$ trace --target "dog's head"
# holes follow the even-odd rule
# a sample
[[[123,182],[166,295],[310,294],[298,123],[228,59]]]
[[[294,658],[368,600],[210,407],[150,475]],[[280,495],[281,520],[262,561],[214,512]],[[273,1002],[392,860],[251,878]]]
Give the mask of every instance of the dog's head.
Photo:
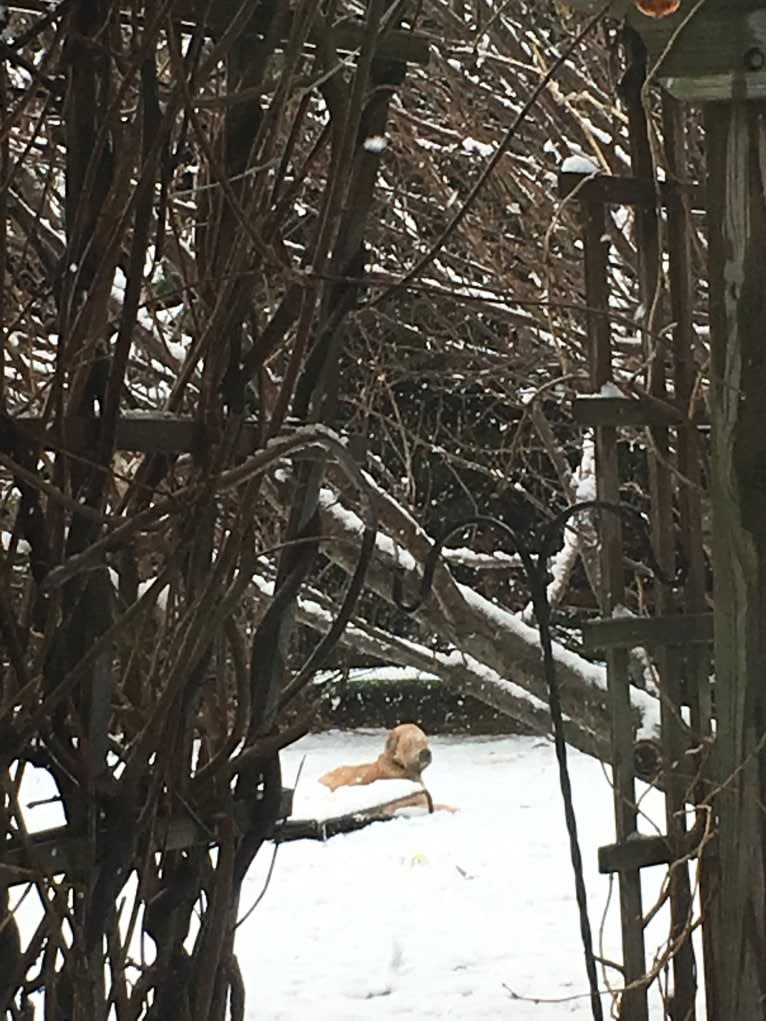
[[[414,724],[400,724],[388,733],[383,757],[396,768],[397,773],[403,778],[420,781],[422,771],[432,762],[432,755],[428,745],[428,738],[421,728]]]

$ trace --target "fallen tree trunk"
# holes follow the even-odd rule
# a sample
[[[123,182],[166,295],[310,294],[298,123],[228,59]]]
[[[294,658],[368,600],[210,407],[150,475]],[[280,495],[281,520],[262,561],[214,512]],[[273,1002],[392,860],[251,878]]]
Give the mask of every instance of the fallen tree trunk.
[[[457,583],[444,562],[437,566],[430,596],[413,615],[423,633],[429,635],[429,647],[373,626],[357,616],[340,640],[344,646],[403,665],[430,671],[444,678],[454,689],[478,698],[540,733],[550,733],[547,686],[537,630],[467,586]],[[371,484],[372,497],[380,529],[365,579],[366,588],[393,605],[394,572],[400,571],[406,592],[417,592],[421,582],[424,562],[433,542],[394,497]],[[606,670],[554,642],[554,652],[567,740],[575,747],[606,762],[610,760],[610,726],[606,700]],[[344,503],[341,494],[325,487],[321,494],[321,547],[326,556],[346,572],[353,570],[363,524],[357,514]],[[646,691],[631,687],[636,739],[659,741],[659,700]],[[302,622],[324,633],[335,611],[330,600],[318,595],[317,601],[303,600],[299,612]],[[279,482],[269,490],[275,505],[283,499]],[[452,646],[449,654],[432,650],[433,638],[442,646]]]
[[[303,839],[312,839],[324,841],[339,834],[354,832],[376,822],[388,821],[397,817],[398,812],[411,807],[424,807],[430,813],[434,813],[435,807],[429,792],[424,788],[422,792],[404,796],[370,808],[357,810],[324,819],[297,819],[289,818],[277,824],[271,838],[277,843],[281,843]]]

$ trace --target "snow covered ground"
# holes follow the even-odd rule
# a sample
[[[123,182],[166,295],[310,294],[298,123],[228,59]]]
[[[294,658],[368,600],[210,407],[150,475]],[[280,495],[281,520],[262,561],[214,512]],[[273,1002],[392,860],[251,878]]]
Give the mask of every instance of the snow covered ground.
[[[396,819],[321,843],[307,839],[279,847],[270,884],[256,912],[241,927],[236,946],[248,992],[248,1018],[276,1021],[406,1018],[510,1018],[514,1021],[591,1018],[571,871],[553,748],[549,742],[529,737],[432,737],[434,760],[424,777],[435,800],[459,806],[459,813]],[[614,961],[620,959],[615,885],[608,917],[602,922],[610,881],[596,872],[596,848],[613,840],[612,796],[607,777],[600,763],[570,751],[570,765],[597,952]],[[295,803],[318,808],[324,798],[331,816],[335,797],[315,782],[324,771],[339,764],[373,760],[383,747],[384,731],[313,734],[286,751],[283,757],[285,784],[291,785],[304,759]],[[271,848],[264,848],[246,881],[242,902],[243,913],[261,892],[271,860]],[[666,936],[667,919],[661,915],[649,929],[648,960]],[[664,870],[651,869],[645,883],[645,910],[654,903]],[[641,807],[661,819],[661,801],[650,791]],[[665,1017],[656,986],[651,999],[651,1021]],[[618,986],[618,976],[612,971],[606,979]],[[605,1016],[610,1014],[611,1000],[605,995]]]
[[[247,1018],[262,1021],[358,1021],[389,1018],[507,1018],[513,1021],[584,1021],[591,1018],[568,848],[553,748],[550,741],[527,737],[436,737],[430,738],[434,759],[424,778],[435,800],[458,806],[459,812],[399,818],[321,842],[307,839],[279,845],[266,893],[254,912],[239,927],[236,947],[247,990]],[[324,771],[341,764],[373,761],[384,747],[384,730],[310,735],[282,753],[285,786],[297,783],[294,816],[325,818],[402,795],[402,781],[381,781],[369,787],[330,792],[316,781]],[[598,762],[570,749],[569,757],[596,950],[605,959],[620,961],[616,884],[604,919],[611,883],[597,872],[597,846],[613,841],[612,797],[606,772]],[[262,849],[244,884],[240,913],[244,915],[262,893],[272,861],[273,844]],[[56,803],[29,809],[29,823],[32,829],[61,822],[61,808]],[[661,910],[647,932],[647,961],[667,938],[667,914]],[[22,790],[23,803],[52,793],[38,770],[31,773]],[[24,931],[31,934],[40,914],[34,898],[25,898],[16,915]],[[662,801],[653,791],[643,798],[644,832],[656,832],[648,818],[662,818]],[[665,870],[646,870],[644,913],[654,904]],[[651,994],[651,1021],[665,1018],[656,984]],[[619,986],[619,977],[612,969],[600,982]],[[610,1017],[611,999],[604,994],[605,1016]]]

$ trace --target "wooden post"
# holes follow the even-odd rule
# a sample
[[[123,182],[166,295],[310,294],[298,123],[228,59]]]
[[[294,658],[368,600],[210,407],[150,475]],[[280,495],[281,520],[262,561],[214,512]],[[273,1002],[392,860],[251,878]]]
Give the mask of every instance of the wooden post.
[[[692,229],[690,211],[682,201],[669,203],[667,215],[667,248],[668,252],[675,397],[684,414],[677,432],[677,466],[683,482],[677,490],[680,526],[679,543],[688,569],[684,583],[684,607],[688,614],[701,615],[707,609],[705,567],[702,534],[702,506],[699,494],[701,479],[697,431],[692,415],[696,378],[693,350],[693,328],[692,324],[693,290],[689,246]],[[697,744],[710,739],[712,733],[711,674],[711,650],[698,642],[686,648],[685,700],[689,707],[692,738]],[[699,897],[704,918],[710,916],[710,922],[702,926],[705,998],[708,1017],[719,1017],[715,957],[715,938],[712,903],[717,895],[717,860],[707,842],[698,867]],[[663,95],[662,107],[664,150],[669,176],[682,180],[686,174],[687,154],[684,138],[684,118],[681,105],[669,95]],[[700,804],[709,795],[703,783],[698,783],[693,799]],[[676,751],[670,751],[674,759],[678,757]]]
[[[712,372],[711,413],[713,428],[713,525],[716,590],[715,625],[715,665],[716,687],[718,807],[721,884],[718,906],[720,1018],[765,1018],[766,1012],[766,713],[766,397],[766,102],[736,100],[708,105],[706,112]]]
[[[611,753],[617,842],[622,843],[636,832],[636,806],[633,759],[633,735],[627,650],[611,648],[606,655],[612,742]],[[596,391],[612,377],[610,327],[607,313],[608,303],[606,222],[604,204],[584,203],[584,264],[592,388]],[[645,960],[640,870],[631,869],[619,872],[619,886],[625,992],[622,999],[620,1014],[622,1021],[648,1021],[645,979]],[[599,523],[601,580],[600,607],[603,616],[610,616],[613,608],[624,600],[624,584],[621,519],[611,514],[603,514]],[[599,499],[610,502],[619,501],[619,478],[617,460],[617,431],[612,425],[596,428],[597,494]]]

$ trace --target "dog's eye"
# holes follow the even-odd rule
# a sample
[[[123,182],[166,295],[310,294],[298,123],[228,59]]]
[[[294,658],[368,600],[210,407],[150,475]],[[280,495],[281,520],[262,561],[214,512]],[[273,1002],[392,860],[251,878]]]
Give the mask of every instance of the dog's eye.
[[[419,753],[419,761],[422,766],[426,766],[431,763],[432,757],[431,751],[427,748],[423,748]]]

